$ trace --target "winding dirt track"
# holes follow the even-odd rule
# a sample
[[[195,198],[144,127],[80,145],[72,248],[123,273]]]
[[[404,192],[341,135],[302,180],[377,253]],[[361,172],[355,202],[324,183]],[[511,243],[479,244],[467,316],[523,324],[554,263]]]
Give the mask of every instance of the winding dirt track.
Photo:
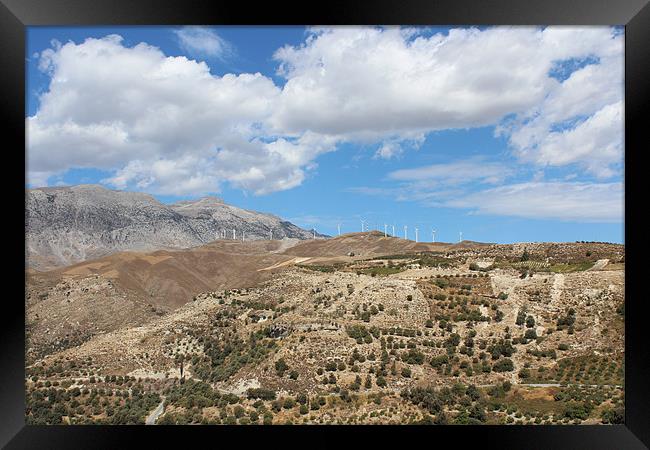
[[[156,422],[164,410],[164,406],[165,398],[163,397],[160,403],[148,417],[146,418],[145,425],[155,425]]]
[[[313,259],[310,257],[295,257],[293,259],[274,264],[265,268],[257,269],[258,273],[260,271],[265,271],[274,269],[291,265],[297,264],[308,261],[308,260]]]

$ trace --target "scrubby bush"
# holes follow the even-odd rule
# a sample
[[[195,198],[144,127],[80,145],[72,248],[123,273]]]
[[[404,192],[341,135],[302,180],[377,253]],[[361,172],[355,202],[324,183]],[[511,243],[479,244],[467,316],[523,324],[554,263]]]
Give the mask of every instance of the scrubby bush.
[[[530,329],[526,330],[524,337],[527,339],[536,339],[537,337],[537,335],[535,329]]]
[[[601,414],[602,422],[606,424],[624,424],[624,412],[623,408],[608,408],[603,410]]]
[[[282,377],[284,374],[289,368],[289,367],[286,363],[286,362],[282,357],[275,362],[275,369],[278,376]]]
[[[492,367],[492,370],[496,372],[504,372],[511,371],[514,369],[514,365],[511,359],[508,358],[504,358],[496,362]]]
[[[247,390],[247,397],[250,399],[258,399],[267,400],[267,401],[276,399],[276,392],[272,390],[261,388],[251,388]]]

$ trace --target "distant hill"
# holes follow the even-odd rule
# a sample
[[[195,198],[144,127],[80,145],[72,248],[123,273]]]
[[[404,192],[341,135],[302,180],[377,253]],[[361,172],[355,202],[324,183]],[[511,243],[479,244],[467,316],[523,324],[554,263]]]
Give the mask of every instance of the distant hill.
[[[284,253],[297,256],[328,257],[343,256],[351,252],[358,256],[373,257],[383,255],[399,254],[423,252],[438,252],[491,245],[470,241],[464,241],[453,244],[441,242],[417,242],[397,237],[385,236],[383,232],[376,231],[357,233],[348,233],[335,238],[324,240],[312,240],[301,242],[285,251]]]
[[[312,239],[312,233],[276,216],[243,209],[228,205],[218,198],[208,197],[195,201],[185,201],[170,205],[162,204],[149,194],[111,190],[98,185],[78,185],[66,187],[52,187],[27,190],[25,211],[27,266],[41,270],[67,265],[126,250],[149,251],[161,249],[188,248],[205,244],[220,238],[225,230],[227,239],[232,239],[232,230],[236,229],[236,236],[239,240],[243,231],[247,240],[268,239],[271,228],[274,238]]]

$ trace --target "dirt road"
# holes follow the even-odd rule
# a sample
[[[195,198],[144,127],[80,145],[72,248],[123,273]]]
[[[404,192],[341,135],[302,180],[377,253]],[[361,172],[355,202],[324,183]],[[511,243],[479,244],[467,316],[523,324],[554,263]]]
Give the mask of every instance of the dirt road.
[[[145,424],[146,425],[155,425],[156,422],[160,416],[164,411],[164,404],[165,398],[163,397],[160,403],[150,414],[146,419]]]

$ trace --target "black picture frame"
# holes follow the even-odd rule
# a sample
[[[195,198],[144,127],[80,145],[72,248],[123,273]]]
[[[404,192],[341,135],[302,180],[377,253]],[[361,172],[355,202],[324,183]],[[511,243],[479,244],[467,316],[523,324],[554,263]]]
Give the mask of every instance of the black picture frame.
[[[124,448],[144,437],[149,448],[180,441],[184,445],[217,445],[226,443],[224,435],[246,445],[259,438],[260,444],[278,446],[294,443],[308,447],[338,445],[352,438],[384,442],[391,437],[408,444],[422,437],[423,446],[470,440],[482,447],[517,448],[581,448],[600,449],[647,448],[650,444],[650,419],[648,415],[650,366],[645,340],[642,288],[643,203],[635,207],[634,194],[642,189],[644,165],[639,162],[643,151],[645,118],[650,107],[650,6],[647,0],[578,0],[574,1],[468,0],[348,1],[263,3],[198,1],[32,0],[0,0],[0,120],[6,145],[3,157],[5,172],[11,179],[5,185],[4,205],[10,205],[3,219],[6,269],[3,285],[13,288],[2,300],[5,311],[1,326],[0,393],[0,445],[10,448]],[[627,248],[626,290],[625,425],[607,426],[487,426],[305,427],[184,427],[26,426],[24,414],[24,291],[25,269],[19,262],[26,250],[17,238],[25,230],[20,222],[25,198],[25,127],[25,51],[26,27],[41,25],[173,25],[179,24],[294,25],[314,24],[449,25],[625,25],[625,243],[635,243]],[[319,435],[346,431],[345,437]]]

